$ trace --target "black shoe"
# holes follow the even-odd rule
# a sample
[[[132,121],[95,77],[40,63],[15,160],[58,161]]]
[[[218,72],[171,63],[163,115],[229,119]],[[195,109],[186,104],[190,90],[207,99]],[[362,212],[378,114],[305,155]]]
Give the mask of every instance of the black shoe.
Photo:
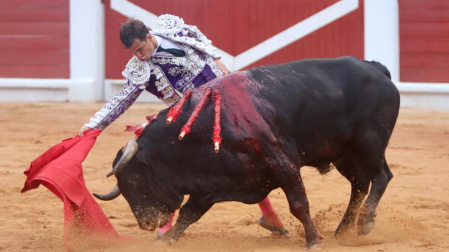
[[[282,236],[286,237],[290,237],[288,230],[284,228],[279,228],[272,225],[262,216],[259,220],[258,222],[260,226],[274,233],[277,233],[281,235]]]

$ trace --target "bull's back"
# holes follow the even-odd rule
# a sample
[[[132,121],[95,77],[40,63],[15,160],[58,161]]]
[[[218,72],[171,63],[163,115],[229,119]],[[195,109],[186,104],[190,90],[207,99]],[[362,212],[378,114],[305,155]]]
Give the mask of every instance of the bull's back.
[[[279,113],[284,114],[290,118],[301,112],[314,112],[315,116],[338,113],[365,116],[357,113],[358,108],[367,113],[386,106],[398,107],[399,103],[399,94],[397,89],[390,79],[388,70],[382,72],[375,62],[366,62],[353,57],[342,57],[333,59],[316,59],[296,61],[284,64],[260,67],[249,70],[250,78],[259,85],[254,92],[259,94],[253,97],[262,97],[267,101],[255,102],[264,107],[263,103],[271,105]],[[302,117],[302,119],[314,119],[309,117]],[[261,111],[266,110],[262,106]]]
[[[251,79],[260,84],[260,95],[265,97],[266,99],[277,103],[286,100],[290,103],[307,102],[312,104],[322,102],[335,102],[356,103],[365,98],[370,98],[364,96],[372,96],[372,93],[378,93],[378,98],[386,97],[398,92],[396,88],[390,79],[388,70],[377,62],[366,62],[353,57],[340,57],[342,58],[319,59],[301,60],[283,64],[266,66],[251,69],[248,71]],[[364,91],[372,89],[370,94]],[[385,72],[381,71],[381,65],[385,70]]]
[[[388,70],[380,68],[379,63],[367,62],[351,57],[344,57],[332,59],[318,59],[304,60],[278,65],[260,67],[249,70],[250,78],[260,86],[254,88],[256,94],[255,104],[274,134],[284,139],[293,138],[300,152],[309,152],[311,156],[315,150],[315,156],[326,155],[332,156],[350,140],[358,126],[368,122],[374,118],[379,118],[378,124],[382,124],[392,130],[396,121],[399,108],[399,92],[390,79]],[[327,146],[327,149],[321,149],[316,146]]]

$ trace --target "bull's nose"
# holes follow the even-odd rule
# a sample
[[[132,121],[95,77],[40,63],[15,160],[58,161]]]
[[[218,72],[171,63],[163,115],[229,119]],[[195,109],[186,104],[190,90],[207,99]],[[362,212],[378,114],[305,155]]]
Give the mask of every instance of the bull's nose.
[[[138,224],[140,229],[143,230],[150,231],[154,231],[156,229],[156,225],[155,225],[148,221],[142,221],[144,222],[139,222]]]
[[[141,230],[150,231],[154,231],[156,228],[153,226],[142,225],[140,226],[139,226]]]
[[[137,221],[140,229],[148,231],[153,231],[157,228],[163,227],[163,226],[167,224],[169,220],[169,215],[160,214],[160,215],[154,218],[149,217],[145,217],[137,218]]]

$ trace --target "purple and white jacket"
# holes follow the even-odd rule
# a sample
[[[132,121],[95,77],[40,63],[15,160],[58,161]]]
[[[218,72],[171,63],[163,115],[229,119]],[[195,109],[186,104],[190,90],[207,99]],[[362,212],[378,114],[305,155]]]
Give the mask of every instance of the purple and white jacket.
[[[104,107],[93,116],[85,126],[91,128],[96,128],[102,130],[108,126],[129,108],[135,101],[143,90],[147,90],[163,101],[166,105],[171,105],[180,99],[186,90],[197,87],[217,77],[223,76],[224,74],[213,60],[220,57],[217,50],[201,31],[196,26],[186,25],[182,18],[172,15],[166,14],[160,16],[152,30],[151,34],[158,38],[158,42],[160,43],[161,38],[169,41],[185,52],[185,56],[181,57],[169,56],[165,53],[160,54],[156,53],[151,57],[149,61],[141,61],[135,56],[130,59],[122,73],[127,80],[122,90],[103,106]]]

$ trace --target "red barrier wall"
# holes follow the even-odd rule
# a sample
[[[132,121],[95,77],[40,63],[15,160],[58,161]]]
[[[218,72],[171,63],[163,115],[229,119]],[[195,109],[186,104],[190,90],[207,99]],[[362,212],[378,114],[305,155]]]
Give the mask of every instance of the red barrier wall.
[[[403,82],[449,82],[449,0],[399,0],[400,32],[400,80]]]
[[[69,53],[69,0],[1,0],[0,13],[0,78],[70,78]]]

